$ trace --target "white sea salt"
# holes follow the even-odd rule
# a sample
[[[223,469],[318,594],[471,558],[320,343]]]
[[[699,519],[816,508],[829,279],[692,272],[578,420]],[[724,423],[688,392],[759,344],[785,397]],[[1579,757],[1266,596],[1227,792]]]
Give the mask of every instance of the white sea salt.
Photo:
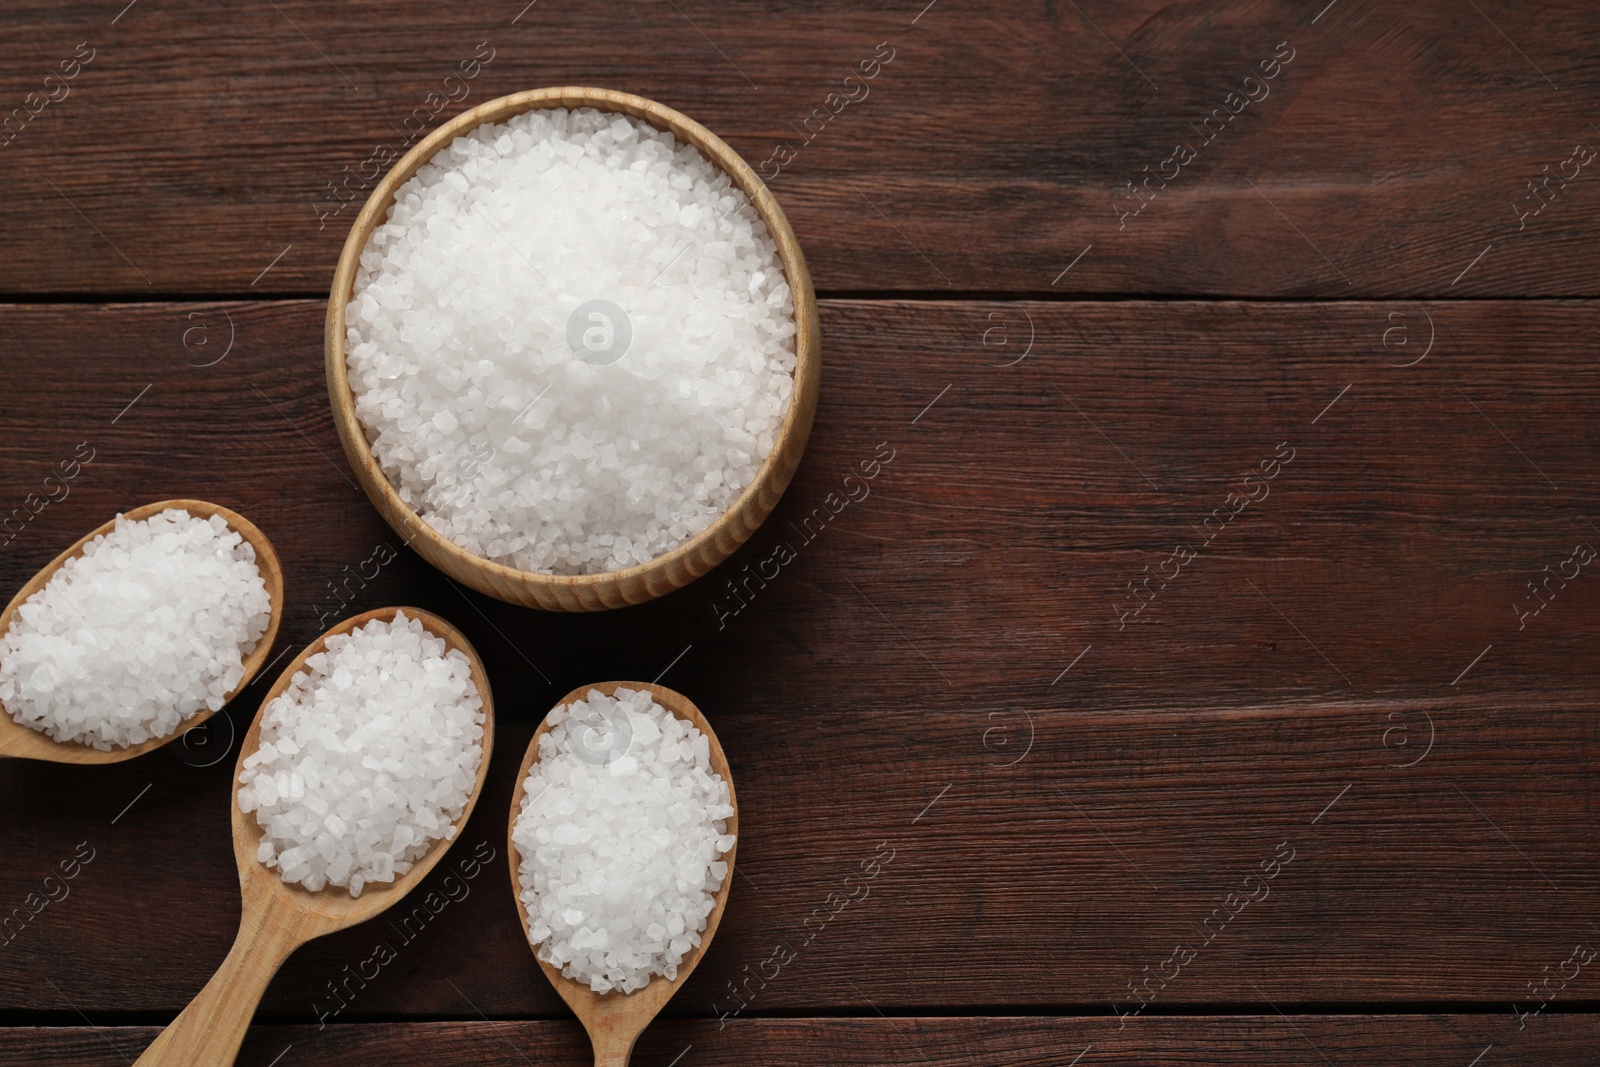
[[[356,898],[367,884],[389,882],[406,873],[435,841],[455,836],[455,824],[470,799],[483,755],[485,715],[467,657],[400,611],[390,620],[375,619],[347,633],[328,638],[324,650],[308,658],[284,692],[264,709],[258,750],[245,759],[237,798],[242,812],[253,813],[263,832],[257,860],[279,871],[283,880],[316,892],[328,885],[344,886]]]
[[[219,517],[204,518],[172,508],[138,521],[119,515],[112,530],[89,541],[19,608],[0,643],[0,702],[17,722],[60,740],[109,751],[168,736],[203,709],[219,710],[243,676],[243,664],[268,628],[272,604],[252,546]]]
[[[696,727],[674,716],[644,692],[619,688],[611,698],[594,689],[569,707],[558,707],[546,717],[553,727],[540,738],[539,758],[530,769],[512,837],[520,854],[519,891],[529,919],[528,936],[541,958],[596,992],[635,992],[657,974],[673,981],[686,954],[699,944],[716,895],[729,871],[722,857],[736,844],[725,823],[734,814],[727,782],[711,768],[709,741]]]
[[[399,189],[387,221],[377,227],[362,254],[347,317],[348,368],[359,418],[381,469],[402,498],[439,533],[471,552],[526,571],[562,574],[595,573],[647,562],[702,531],[729,508],[771,452],[793,392],[795,307],[774,242],[748,197],[694,148],[639,120],[591,109],[531,111],[458,137]]]

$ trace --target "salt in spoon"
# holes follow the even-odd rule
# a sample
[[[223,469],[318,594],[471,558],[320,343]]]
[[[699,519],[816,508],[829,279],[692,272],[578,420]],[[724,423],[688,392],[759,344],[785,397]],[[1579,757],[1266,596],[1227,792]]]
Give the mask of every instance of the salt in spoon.
[[[494,717],[491,690],[480,658],[465,637],[442,618],[414,608],[387,607],[370,611],[338,624],[307,647],[284,670],[262,701],[262,710],[284,691],[309,657],[324,650],[328,637],[348,632],[374,619],[391,620],[398,611],[421,622],[426,631],[467,656],[485,715],[482,756],[471,796],[454,824],[455,835],[436,840],[405,874],[388,883],[367,882],[359,898],[350,896],[347,888],[329,885],[316,892],[283,881],[279,873],[256,859],[263,831],[254,815],[243,813],[238,804],[239,777],[246,759],[259,749],[262,715],[259,711],[243,742],[233,777],[232,828],[243,903],[242,923],[233,947],[212,979],[137,1061],[136,1067],[211,1067],[233,1063],[260,998],[282,963],[303,943],[372,918],[400,900],[427,875],[459,835],[481,793],[492,752]]]
[[[539,967],[589,1033],[597,1067],[626,1067],[638,1037],[687,979],[710,945],[726,905],[733,878],[737,839],[733,848],[719,858],[727,864],[727,872],[717,892],[698,946],[693,947],[678,966],[676,979],[654,976],[645,987],[632,993],[594,993],[587,984],[565,977],[560,968],[536,956]],[[646,691],[653,700],[678,718],[697,727],[708,740],[711,769],[727,783],[733,813],[726,821],[726,833],[738,837],[737,803],[731,771],[717,737],[701,712],[689,699],[676,691],[650,683],[614,681],[578,687],[556,704],[560,708],[585,699],[591,689],[611,697],[618,688]],[[520,880],[521,857],[513,835],[521,811],[528,773],[539,757],[539,739],[552,728],[547,715],[535,732],[519,771],[512,801],[508,845],[513,893],[525,941],[530,927]]]
[[[283,612],[284,579],[281,564],[269,540],[253,523],[227,508],[201,500],[175,499],[145,505],[123,513],[127,520],[142,520],[169,509],[181,510],[203,519],[219,516],[254,549],[258,567],[270,598],[270,616],[267,629],[250,655],[243,660],[243,674],[223,703],[233,699],[255,678],[275,642]],[[45,733],[19,723],[0,706],[0,757],[13,757],[74,764],[106,764],[124,761],[158,748],[210,718],[216,712],[204,708],[178,725],[172,733],[137,744],[103,751],[86,744],[54,740]],[[115,529],[115,518],[86,535],[40,570],[13,598],[0,616],[0,636],[7,632],[18,608],[47,584],[68,559],[79,555],[88,542]]]

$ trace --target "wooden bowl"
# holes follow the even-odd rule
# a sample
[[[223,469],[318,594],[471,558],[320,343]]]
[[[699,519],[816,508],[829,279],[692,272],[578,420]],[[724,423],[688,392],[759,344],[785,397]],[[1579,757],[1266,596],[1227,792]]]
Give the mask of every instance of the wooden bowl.
[[[209,502],[190,499],[173,499],[140,506],[121,513],[128,520],[142,520],[172,508],[201,518],[220,517],[254,549],[258,566],[270,599],[268,627],[250,654],[242,660],[243,674],[223,705],[232,700],[252,682],[264,663],[276,639],[282,618],[284,603],[284,578],[280,560],[266,535],[249,520],[227,508]],[[18,723],[0,706],[0,755],[67,763],[90,764],[113,763],[131,759],[166,744],[212,717],[217,712],[204,708],[180,724],[175,733],[106,752],[81,743],[57,741],[43,733]],[[44,586],[69,558],[76,556],[90,540],[114,530],[115,517],[84,536],[44,567],[16,594],[0,616],[0,635],[8,631],[17,609]]]
[[[752,168],[718,137],[681,113],[638,95],[596,88],[560,87],[521,92],[484,103],[457,116],[415,145],[373,190],[345,242],[331,290],[326,323],[326,370],[336,429],[357,478],[381,515],[420,555],[448,575],[481,592],[515,604],[552,610],[587,611],[641,603],[682,587],[722,562],[750,537],[773,510],[797,468],[809,434],[817,402],[820,374],[820,330],[813,286],[802,252],[781,208]],[[472,554],[438,533],[399,497],[374,458],[357,414],[345,364],[346,306],[352,297],[360,257],[374,230],[386,220],[398,189],[443,147],[480,124],[499,122],[535,108],[584,108],[627,114],[673,134],[723,170],[754,205],[776,244],[795,305],[797,362],[792,399],[772,450],[748,486],[721,517],[694,537],[649,562],[621,570],[587,575],[552,575],[523,571]]]
[[[679,965],[676,979],[654,976],[645,987],[630,994],[593,992],[587,985],[564,976],[561,968],[535,955],[539,968],[589,1032],[598,1064],[626,1063],[637,1038],[683,984],[704,956],[721,921],[733,882],[738,830],[738,805],[732,773],[715,732],[697,707],[685,696],[663,686],[643,682],[611,681],[577,687],[554,705],[560,708],[586,698],[591,688],[612,697],[618,688],[649,692],[654,701],[678,718],[696,727],[708,739],[711,769],[727,783],[733,813],[726,821],[726,833],[736,836],[734,847],[721,857],[728,871],[716,895],[698,946],[693,947]],[[513,835],[523,806],[527,776],[539,757],[539,740],[551,729],[546,715],[530,741],[516,779],[507,834],[507,851],[512,888],[523,940],[528,941],[529,923],[520,877],[521,855]]]

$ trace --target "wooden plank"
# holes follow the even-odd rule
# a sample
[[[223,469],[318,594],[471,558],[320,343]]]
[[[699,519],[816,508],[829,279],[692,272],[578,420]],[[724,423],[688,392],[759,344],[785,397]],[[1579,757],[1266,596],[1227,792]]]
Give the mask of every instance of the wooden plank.
[[[0,210],[9,253],[0,264],[0,293],[304,294],[324,291],[352,217],[384,161],[457,109],[523,88],[594,82],[651,96],[703,120],[772,180],[825,291],[897,290],[1376,296],[1491,294],[1597,295],[1589,253],[1600,234],[1600,204],[1584,163],[1600,140],[1591,122],[1600,26],[1573,5],[1429,4],[1371,7],[1234,0],[1200,10],[1164,4],[946,3],[870,11],[841,0],[792,5],[776,20],[765,5],[651,5],[630,14],[625,34],[606,3],[498,4],[468,13],[422,2],[260,5],[219,18],[204,0],[122,7],[19,0],[0,13],[11,61],[0,79],[0,115],[16,114],[2,157],[9,192]]]
[[[702,1015],[877,1005],[885,1009],[1007,1003],[1136,1011],[1142,998],[1161,1003],[1460,1001],[1527,1004],[1528,985],[1557,974],[1576,944],[1595,945],[1596,847],[1591,836],[1596,729],[1590,712],[1464,707],[1437,716],[1438,750],[1409,771],[1385,763],[1389,704],[1335,713],[1318,707],[1233,714],[1030,712],[1036,739],[1026,759],[1006,767],[997,741],[1026,744],[1022,716],[931,712],[883,698],[877,713],[822,727],[832,709],[814,702],[738,701],[717,683],[715,664],[683,673],[680,683],[715,709],[747,812],[739,881],[717,940],[675,1006]],[[239,916],[227,836],[225,771],[200,772],[160,755],[104,772],[8,767],[0,802],[7,814],[0,882],[9,912],[85,840],[94,855],[61,902],[44,905],[5,947],[0,1007],[39,1011],[51,981],[83,1011],[177,1011],[225,955]],[[274,981],[263,1006],[277,1018],[343,1021],[425,1012],[457,1018],[560,1010],[519,936],[497,833],[509,809],[510,779],[530,724],[508,721],[480,813],[467,827],[455,859],[487,858],[477,878],[435,876],[396,914],[303,948]]]
[[[1404,1067],[1532,1062],[1558,1067],[1589,1065],[1600,1028],[1593,1016],[1554,1015],[1520,1032],[1506,1017],[1477,1015],[1283,1016],[1272,1014],[1152,1018],[1119,1032],[1113,1023],[1100,1018],[955,1017],[740,1020],[720,1029],[714,1022],[663,1021],[644,1033],[633,1060],[640,1067],[668,1067],[673,1064],[805,1067],[820,1062],[842,1065],[924,1063],[937,1067],[985,1063],[1027,1067],[1135,1065],[1142,1067],[1191,1067],[1198,1063],[1223,1063],[1254,1067],[1303,1067],[1306,1063],[1381,1063]],[[238,1067],[267,1067],[310,1062],[337,1067],[387,1062],[471,1063],[487,1067],[588,1063],[587,1044],[574,1021],[478,1021],[462,1023],[394,1023],[329,1027],[261,1026],[253,1028]],[[53,1067],[116,1067],[154,1038],[154,1027],[71,1027],[40,1030],[0,1028],[0,1064],[47,1064]]]
[[[83,441],[95,450],[64,500],[44,506],[0,552],[0,574],[9,588],[116,506],[188,493],[241,509],[276,542],[291,594],[282,641],[296,648],[341,614],[404,600],[451,617],[485,654],[502,714],[495,767],[455,858],[501,841],[515,765],[547,702],[586,680],[664,675],[712,717],[735,770],[745,820],[739,879],[721,934],[674,1009],[702,1015],[876,1006],[897,1011],[994,1005],[1274,1004],[1463,1001],[1508,1005],[1594,940],[1600,847],[1594,839],[1598,601],[1583,572],[1520,630],[1511,606],[1540,569],[1592,538],[1598,371],[1570,357],[1591,336],[1595,307],[1583,302],[1295,305],[827,302],[824,391],[811,451],[772,523],[718,573],[660,602],[599,616],[546,616],[460,593],[406,552],[366,582],[348,579],[392,535],[345,476],[321,389],[318,302],[10,308],[0,315],[0,418],[14,432],[0,493],[19,504]],[[226,816],[228,762],[192,767],[164,752],[112,768],[4,767],[0,784],[0,906],[18,907],[84,841],[94,852],[65,899],[43,907],[1,951],[0,1011],[45,1011],[50,982],[84,1012],[176,1012],[224,956],[238,912]],[[344,1022],[418,1012],[466,1019],[557,1011],[519,935],[499,855],[473,877],[436,875],[404,915],[338,935],[296,954],[267,995],[271,1018]],[[1123,629],[1112,609],[1128,580],[1154,569],[1284,440],[1296,451],[1259,502],[1243,510]],[[883,443],[891,449],[866,498],[823,520],[813,515]],[[797,555],[735,615],[726,582],[768,559],[784,539]],[[360,978],[380,940],[398,949],[391,966]],[[1016,361],[1031,318],[1035,347]],[[351,580],[343,608],[329,586]]]
[[[948,691],[943,676],[998,685],[997,702],[1046,689],[1088,644],[1097,646],[1055,688],[1109,706],[1256,704],[1350,696],[1383,699],[1501,693],[1580,702],[1600,689],[1600,662],[1581,654],[1599,634],[1595,587],[1583,577],[1536,596],[1528,589],[1595,536],[1600,439],[1589,416],[1600,393],[1600,370],[1578,358],[1597,321],[1592,303],[1262,305],[828,302],[823,397],[809,453],[782,507],[739,557],[689,590],[639,610],[570,619],[500,610],[497,623],[533,618],[541,640],[627,632],[660,654],[659,671],[692,639],[776,645],[826,672],[855,661],[856,644],[815,639],[878,602],[931,664],[886,625],[875,649],[911,660],[906,676]],[[19,507],[82,442],[96,452],[63,503],[46,506],[0,553],[0,567],[15,586],[114,507],[195,492],[250,513],[292,560],[285,639],[308,640],[376,547],[393,536],[350,482],[331,426],[321,368],[319,303],[55,307],[9,310],[0,321],[0,416],[13,431],[0,491],[5,510]],[[885,442],[893,458],[867,486],[872,496],[830,518],[828,494],[840,501]],[[1284,442],[1295,457],[1224,530],[1219,516],[1262,487],[1241,477],[1272,460]],[[427,572],[405,553],[378,588],[408,589]],[[1198,553],[1164,589],[1157,588],[1179,543]],[[760,583],[781,542],[797,556],[767,588]],[[562,658],[528,653],[548,675]]]

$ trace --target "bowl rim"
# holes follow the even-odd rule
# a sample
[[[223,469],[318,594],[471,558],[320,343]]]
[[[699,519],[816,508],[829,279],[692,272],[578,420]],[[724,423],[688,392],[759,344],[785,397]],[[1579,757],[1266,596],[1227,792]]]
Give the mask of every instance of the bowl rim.
[[[460,113],[428,134],[395,162],[372,191],[345,240],[330,292],[326,324],[326,370],[336,430],[367,495],[379,494],[407,528],[402,535],[408,547],[417,537],[454,562],[517,586],[538,586],[575,591],[608,587],[646,578],[697,556],[737,517],[746,513],[771,480],[793,435],[808,436],[814,411],[814,397],[820,374],[820,341],[812,324],[816,321],[815,293],[800,246],[780,206],[752,167],[716,134],[677,110],[636,94],[594,87],[562,86],[520,91],[487,101]],[[709,526],[660,555],[622,569],[575,575],[558,575],[520,569],[468,551],[435,529],[401,498],[375,458],[355,408],[354,392],[349,382],[345,347],[346,313],[361,255],[375,229],[386,219],[398,189],[447,144],[480,125],[502,121],[534,109],[585,108],[626,114],[670,133],[719,168],[752,203],[776,245],[794,303],[796,363],[789,403],[770,450],[745,488]]]

